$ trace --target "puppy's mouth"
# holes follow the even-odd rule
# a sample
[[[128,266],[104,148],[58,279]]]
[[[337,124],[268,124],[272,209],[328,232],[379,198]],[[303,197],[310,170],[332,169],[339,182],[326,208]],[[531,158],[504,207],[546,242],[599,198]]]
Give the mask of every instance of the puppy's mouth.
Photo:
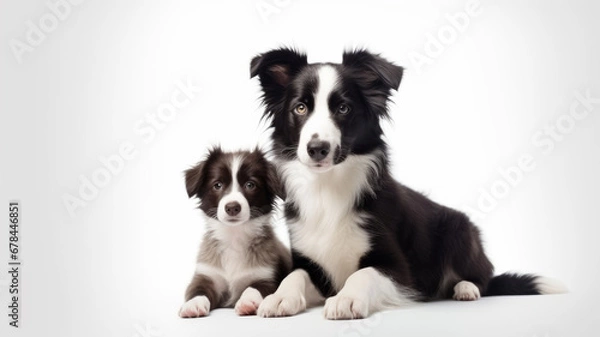
[[[220,221],[224,224],[228,226],[233,226],[231,227],[237,226],[241,224],[246,221],[241,217],[237,216],[233,217],[227,217]]]

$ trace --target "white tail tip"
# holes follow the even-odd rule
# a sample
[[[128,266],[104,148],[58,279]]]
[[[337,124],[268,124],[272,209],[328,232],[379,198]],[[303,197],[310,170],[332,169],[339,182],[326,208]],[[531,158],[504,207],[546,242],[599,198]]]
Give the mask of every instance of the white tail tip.
[[[543,295],[552,294],[563,294],[568,292],[567,288],[561,281],[554,279],[546,277],[538,277],[535,282],[537,290]]]

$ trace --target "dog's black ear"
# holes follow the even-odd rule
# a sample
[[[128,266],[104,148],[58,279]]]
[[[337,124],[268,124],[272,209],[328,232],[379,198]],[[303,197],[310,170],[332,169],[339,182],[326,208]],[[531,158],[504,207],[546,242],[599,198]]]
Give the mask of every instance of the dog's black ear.
[[[403,68],[392,63],[377,54],[373,54],[363,49],[357,49],[359,50],[345,51],[343,55],[343,65],[357,70],[358,74],[357,79],[362,81],[365,85],[375,86],[379,84],[389,89],[398,90],[403,74]]]
[[[265,84],[286,87],[294,76],[301,68],[307,64],[307,59],[306,55],[290,48],[279,48],[260,55],[253,58],[250,65],[250,73],[252,78],[258,75],[260,79],[261,85],[265,86]]]
[[[300,70],[303,66],[307,65],[307,59],[306,55],[292,49],[286,48],[280,48],[259,55],[253,58],[250,65],[250,72],[251,78],[258,76],[264,94],[263,98],[268,111],[272,109],[274,105],[280,103],[284,96],[285,89],[289,84],[293,78]]]
[[[343,58],[343,64],[347,69],[347,75],[353,79],[361,89],[363,94],[368,102],[368,104],[379,117],[389,118],[388,109],[388,102],[391,95],[391,90],[397,90],[402,79],[403,73],[403,68],[392,63],[377,54],[373,54],[365,50],[344,51]]]

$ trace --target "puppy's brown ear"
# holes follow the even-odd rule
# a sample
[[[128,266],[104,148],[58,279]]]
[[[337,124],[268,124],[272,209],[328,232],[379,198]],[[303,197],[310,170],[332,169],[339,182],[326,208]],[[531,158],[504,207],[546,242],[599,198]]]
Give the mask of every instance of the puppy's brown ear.
[[[193,198],[194,196],[198,196],[201,185],[202,187],[204,173],[205,161],[199,163],[193,167],[185,171],[185,181],[187,193],[189,198]]]
[[[196,197],[200,198],[200,194],[202,186],[204,182],[207,163],[212,162],[214,158],[218,156],[224,154],[220,146],[221,145],[216,145],[209,149],[208,153],[204,160],[198,163],[193,167],[189,169],[184,172],[187,193],[189,198]]]

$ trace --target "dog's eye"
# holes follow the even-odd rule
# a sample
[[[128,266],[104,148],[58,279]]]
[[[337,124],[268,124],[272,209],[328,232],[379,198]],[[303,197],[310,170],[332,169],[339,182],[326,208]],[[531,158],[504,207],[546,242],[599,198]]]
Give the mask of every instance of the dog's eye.
[[[341,114],[348,114],[351,110],[350,106],[349,106],[346,104],[340,104],[338,107],[337,112]]]
[[[216,182],[213,186],[213,187],[215,190],[219,190],[222,189],[223,185],[223,183],[222,183],[218,181],[219,182]]]
[[[252,190],[256,188],[256,186],[254,182],[250,181],[249,181],[245,183],[244,187],[248,190]]]
[[[308,110],[307,106],[303,103],[298,103],[294,109],[294,112],[299,115],[304,115],[306,114]]]

